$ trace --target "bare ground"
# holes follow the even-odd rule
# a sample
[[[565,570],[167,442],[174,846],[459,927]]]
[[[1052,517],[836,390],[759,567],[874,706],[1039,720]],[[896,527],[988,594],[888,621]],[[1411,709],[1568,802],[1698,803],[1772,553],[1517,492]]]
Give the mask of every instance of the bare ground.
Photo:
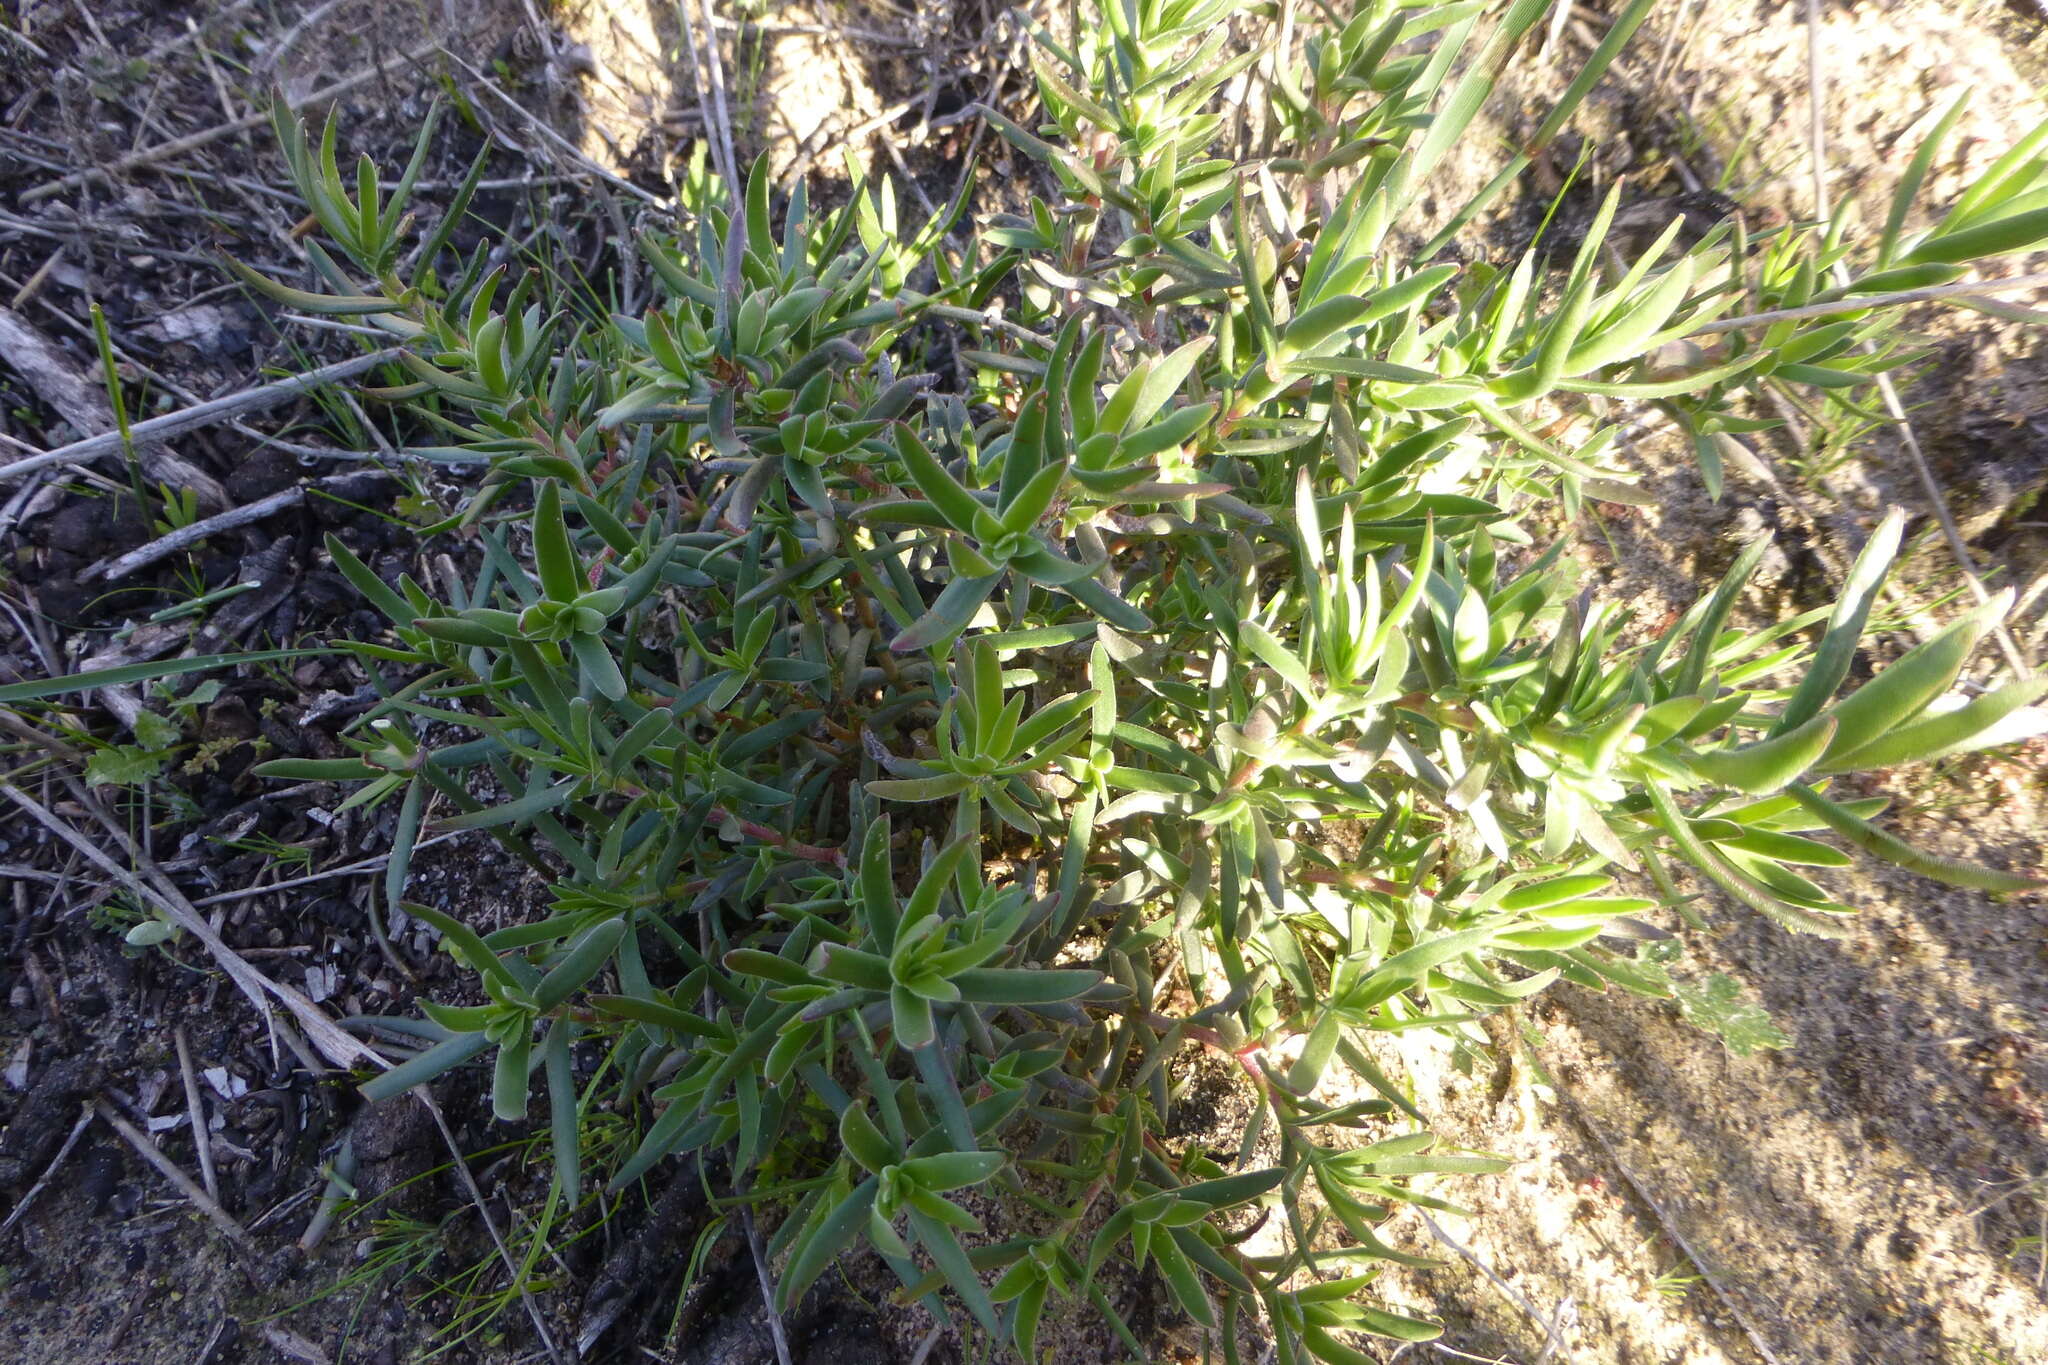
[[[2038,897],[2000,903],[1899,875],[1845,887],[1863,912],[1856,937],[1841,944],[1795,938],[1709,901],[1682,970],[1727,973],[1790,1035],[1785,1049],[1745,1058],[1666,1006],[1562,987],[1523,1020],[1533,1052],[1473,1060],[1416,1044],[1405,1057],[1451,1139],[1518,1159],[1509,1175],[1444,1187],[1478,1216],[1439,1221],[1461,1252],[1417,1222],[1396,1225],[1406,1245],[1447,1263],[1427,1274],[1389,1276],[1388,1297],[1443,1314],[1447,1346],[1482,1358],[1615,1362],[2012,1362],[2048,1361],[2048,911]],[[443,36],[468,67],[442,66],[501,148],[496,214],[557,225],[576,250],[595,195],[605,217],[644,211],[600,170],[653,191],[684,162],[698,126],[688,74],[659,55],[674,38],[670,7],[578,0],[536,31],[521,6],[210,4],[185,15],[31,5],[0,35],[0,298],[71,350],[83,373],[92,355],[76,331],[86,298],[101,298],[137,362],[194,394],[237,387],[262,363],[295,363],[262,318],[244,312],[203,253],[223,236],[238,246],[277,240],[293,212],[259,187],[278,181],[265,133],[232,134],[200,150],[29,201],[58,176],[239,117],[236,94],[275,79],[302,91]],[[365,1269],[403,1239],[355,1220],[309,1255],[289,1249],[309,1219],[322,1163],[349,1131],[364,1155],[366,1192],[394,1191],[379,1208],[439,1228],[438,1276],[489,1261],[489,1245],[431,1126],[359,1115],[342,1085],[309,1080],[217,979],[123,952],[89,886],[16,879],[0,907],[0,1061],[25,1061],[0,1094],[0,1181],[13,1203],[49,1163],[89,1096],[101,1090],[167,1121],[168,1153],[190,1171],[174,1032],[182,1027],[221,1137],[222,1204],[253,1229],[261,1254],[239,1260],[187,1204],[95,1122],[0,1251],[0,1360],[395,1361],[414,1358],[446,1319],[452,1299],[413,1300]],[[1811,204],[1805,29],[1796,6],[1673,4],[1589,109],[1597,178],[1625,173],[1644,195],[1720,187],[1746,209],[1806,212]],[[1980,2],[1831,7],[1822,22],[1830,195],[1868,217],[1879,214],[1928,107],[1963,85],[1974,89],[1960,155],[1936,173],[1939,202],[2039,116],[2040,18]],[[1777,448],[1777,480],[1708,502],[1682,452],[1640,447],[1660,504],[1616,515],[1579,548],[1609,590],[1640,598],[1645,619],[1678,607],[1739,540],[1775,528],[1784,546],[1750,608],[1759,618],[1822,600],[1831,565],[1891,501],[1925,505],[1890,437],[1829,470]],[[833,171],[832,131],[935,121],[1006,76],[1000,61],[956,73],[925,54],[988,24],[968,8],[912,20],[888,9],[777,8],[781,28],[734,45],[734,67],[755,72],[745,119],[777,138],[785,174]],[[2043,362],[2024,328],[1963,314],[1928,322],[1940,351],[1913,395],[1916,431],[1991,574],[2025,589],[2042,575],[2048,545],[2031,505],[2048,474]],[[681,1266],[711,1221],[687,1173],[563,1254],[573,1282],[536,1304],[557,1340],[570,1343],[623,1300],[593,1358],[644,1346],[667,1360],[766,1360],[750,1270],[729,1231],[680,1301]],[[148,536],[88,487],[24,511],[10,533],[15,672],[100,640],[139,609],[77,582],[77,570]],[[429,960],[395,944],[394,961],[360,927],[365,885],[349,877],[236,903],[224,925],[237,944],[310,988],[333,968],[337,1002],[351,1011],[394,1012],[418,989],[398,965]],[[2041,745],[1998,760],[1973,760],[1964,801],[1931,798],[1920,774],[1890,780],[1904,833],[1940,852],[2021,868],[2043,863]],[[799,1360],[908,1360],[925,1335],[861,1268],[792,1323]],[[303,845],[316,869],[376,853],[382,830],[265,815],[239,834],[158,855],[225,889],[289,875],[247,840]],[[350,691],[347,677],[298,679],[206,717],[224,768],[201,801],[216,820],[252,799],[242,744]],[[358,141],[389,154],[440,82],[404,64],[342,96],[343,120]],[[324,519],[252,531],[245,555],[282,541],[298,565],[302,624],[335,628],[347,613],[309,546],[337,528],[375,540],[374,526]],[[414,894],[514,918],[532,893],[514,868],[481,877],[459,848],[421,866]],[[532,1214],[527,1156],[485,1127],[456,1124],[489,1209],[502,1226]],[[196,442],[186,452],[246,497],[262,479],[295,476],[232,434]],[[28,376],[1,371],[0,433],[41,448],[62,437]],[[517,1302],[450,1359],[531,1359],[535,1337]],[[1914,556],[1904,621],[1956,585],[1937,544]],[[958,124],[906,156],[934,198],[951,188]],[[1561,82],[1533,59],[1496,107],[1504,131]],[[1076,1323],[1057,1359],[1114,1359],[1111,1343]],[[1233,1135],[1243,1107],[1226,1086],[1211,1086],[1210,1131]],[[41,856],[29,832],[1,829],[0,862]],[[822,18],[886,36],[852,43],[807,31]],[[2037,661],[2044,616],[2037,600],[2017,628]],[[212,304],[228,311],[194,333],[167,322]],[[1142,1318],[1147,1289],[1122,1285],[1117,1295]]]

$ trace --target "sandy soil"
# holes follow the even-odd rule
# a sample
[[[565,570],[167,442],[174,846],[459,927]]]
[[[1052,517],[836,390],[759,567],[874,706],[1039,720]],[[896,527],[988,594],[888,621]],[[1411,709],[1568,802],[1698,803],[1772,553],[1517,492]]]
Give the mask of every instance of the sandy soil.
[[[1790,1035],[1787,1049],[1738,1058],[1659,1003],[1562,988],[1527,1020],[1546,1085],[1519,1074],[1506,1087],[1438,1065],[1448,1136],[1519,1160],[1498,1182],[1455,1192],[1484,1212],[1444,1228],[1521,1295],[1518,1305],[1424,1230],[1409,1244],[1450,1260],[1448,1271],[1404,1278],[1411,1294],[1468,1327],[1447,1339],[1473,1353],[1595,1361],[2029,1362],[2048,1358],[2040,1220],[2048,1214],[2048,912],[2037,895],[2005,903],[1907,878],[1863,874],[1839,883],[1862,912],[1857,936],[1841,944],[1798,938],[1710,901],[1713,935],[1691,937],[1684,971],[1729,973]],[[1880,217],[1925,111],[1964,87],[1973,93],[1960,155],[1944,161],[1931,193],[1937,204],[2038,118],[2039,28],[1978,7],[1906,3],[1830,10],[1822,22],[1830,193],[1851,212]],[[1806,38],[1800,7],[1707,4],[1653,18],[1604,111],[1638,129],[1636,148],[1682,132],[1682,110],[1708,127],[1706,146],[1679,152],[1711,184],[1721,151],[1747,144],[1727,186],[1740,203],[1810,213]],[[1643,448],[1657,506],[1609,519],[1582,558],[1652,621],[1725,565],[1739,540],[1771,525],[1781,544],[1748,608],[1759,622],[1823,599],[1842,543],[1894,501],[1925,506],[1895,442],[1886,436],[1826,480],[1820,528],[1771,488],[1741,487],[1728,505],[1707,503],[1685,456]],[[2039,407],[2038,341],[2018,329],[1966,314],[1929,323],[1941,359],[1913,392],[1916,428],[1989,570],[2024,586],[2040,573],[2044,537],[2025,522],[2047,458],[2038,433],[2011,437]],[[1900,829],[1927,847],[2004,866],[2042,865],[2045,747],[1950,771],[1981,797],[1920,807],[1925,777],[1899,772],[1879,786],[1906,813]],[[1955,583],[1945,550],[1927,547],[1906,576],[1921,600]]]

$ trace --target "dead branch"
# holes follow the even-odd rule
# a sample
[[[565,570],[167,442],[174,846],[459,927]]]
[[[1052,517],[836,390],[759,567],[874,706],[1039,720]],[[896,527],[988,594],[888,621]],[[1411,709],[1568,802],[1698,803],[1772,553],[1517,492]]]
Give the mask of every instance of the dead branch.
[[[74,428],[91,436],[54,452],[0,466],[0,476],[29,473],[48,466],[120,453],[128,443],[116,429],[117,423],[103,388],[88,378],[67,355],[16,312],[0,306],[0,355],[35,391],[38,397]],[[171,487],[192,489],[204,503],[214,508],[228,505],[225,490],[209,475],[160,443],[174,432],[143,433],[146,422],[130,427],[133,448],[146,475]]]
[[[336,1066],[351,1066],[359,1060],[381,1065],[384,1060],[342,1029],[299,991],[265,977],[229,946],[189,902],[160,872],[148,882],[117,862],[26,793],[9,783],[0,782],[0,793],[122,885],[160,909],[172,922],[194,936],[266,1018],[270,1017],[268,995],[283,1003],[306,1029],[316,1047]],[[125,851],[140,865],[156,868],[130,840]]]
[[[138,1129],[124,1118],[104,1098],[94,1102],[95,1111],[141,1156],[210,1220],[235,1247],[253,1261],[261,1260],[253,1240],[244,1228]]]
[[[387,348],[131,425],[130,436],[140,450],[144,443],[167,439],[250,412],[268,409],[325,385],[357,376],[399,355],[399,348]],[[0,482],[57,464],[86,462],[122,450],[123,438],[113,430],[110,414],[104,427],[92,428],[104,433],[0,466]],[[226,496],[216,486],[212,502],[217,506],[226,506]],[[191,476],[213,483],[209,477],[194,470]],[[0,323],[13,316],[0,309]],[[1,332],[0,344],[8,338]]]

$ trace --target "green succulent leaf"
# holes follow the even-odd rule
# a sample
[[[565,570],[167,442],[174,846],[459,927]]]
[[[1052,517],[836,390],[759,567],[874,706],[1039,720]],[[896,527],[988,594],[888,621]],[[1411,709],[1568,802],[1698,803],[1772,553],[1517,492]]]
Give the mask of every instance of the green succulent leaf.
[[[491,1115],[516,1124],[545,1091],[552,1181],[505,1187],[538,1267],[598,1168],[616,1192],[713,1173],[719,1189],[691,1274],[734,1222],[774,1230],[754,1256],[787,1313],[839,1258],[872,1247],[914,1301],[988,1351],[1046,1347],[1046,1312],[1100,1313],[1129,1359],[1158,1357],[1096,1277],[1116,1257],[1234,1358],[1259,1313],[1279,1365],[1370,1360],[1363,1337],[1425,1342],[1438,1329],[1370,1296],[1386,1264],[1429,1270],[1384,1228],[1401,1207],[1479,1203],[1505,1159],[1439,1143],[1426,1108],[1442,1058],[1467,1066],[1506,1013],[1560,982],[1656,997],[1739,1056],[1789,1041],[1733,980],[1670,966],[1722,895],[1790,931],[1858,933],[1823,873],[1873,859],[1994,895],[2037,889],[2033,869],[1966,865],[1877,825],[1885,800],[1828,790],[1830,775],[1902,768],[1967,795],[1980,776],[1943,758],[2042,734],[2047,690],[2001,630],[2006,679],[1975,654],[2015,596],[2001,593],[1885,666],[1862,669],[1906,516],[1881,519],[1834,597],[1782,614],[1752,584],[1771,546],[1753,537],[1668,625],[1650,627],[1632,564],[1579,568],[1598,506],[1660,507],[1626,442],[1645,416],[1677,425],[1711,497],[1739,498],[1786,393],[1830,461],[1887,418],[1868,390],[1922,360],[1899,306],[2048,240],[2048,125],[2027,134],[1928,216],[1919,205],[1962,108],[1936,110],[1884,219],[1666,227],[1641,249],[1623,246],[1639,192],[1611,179],[1565,252],[1550,219],[1514,261],[1475,230],[1561,141],[1655,3],[1620,5],[1586,55],[1532,39],[1552,0],[1365,7],[1146,0],[1023,16],[1034,112],[963,109],[1034,168],[1008,202],[976,174],[922,217],[894,176],[849,158],[850,193],[823,204],[711,135],[675,170],[673,211],[645,231],[592,226],[594,259],[635,267],[587,281],[558,234],[500,231],[477,209],[489,148],[444,206],[419,192],[439,145],[429,125],[394,175],[274,110],[292,197],[306,205],[305,282],[231,275],[294,310],[360,319],[377,428],[408,459],[478,472],[408,485],[375,561],[329,537],[334,573],[363,603],[332,650],[209,654],[0,683],[36,764],[73,763],[134,829],[179,816],[175,790],[232,751],[209,738],[229,670],[267,696],[267,667],[337,654],[366,687],[327,728],[265,715],[254,771],[391,840],[381,876],[392,941],[438,933],[455,976],[376,1036],[421,1042],[364,1093],[383,1100],[489,1056]],[[219,410],[128,422],[111,335],[96,331],[120,432],[13,462],[17,474],[160,442]],[[1566,63],[1520,137],[1507,147],[1480,119],[1513,62]],[[547,886],[541,898],[446,899],[487,840]],[[117,899],[103,907],[129,952],[189,952],[173,916]],[[1205,1132],[1187,1081],[1197,1053],[1242,1094],[1231,1133]],[[227,584],[130,633],[152,649],[249,584]],[[55,833],[67,822],[21,777],[10,799]],[[230,400],[276,402],[335,379],[334,368]],[[163,520],[205,531],[187,494],[161,489]],[[2031,320],[1971,285],[1962,306]],[[430,865],[440,910],[407,901]]]

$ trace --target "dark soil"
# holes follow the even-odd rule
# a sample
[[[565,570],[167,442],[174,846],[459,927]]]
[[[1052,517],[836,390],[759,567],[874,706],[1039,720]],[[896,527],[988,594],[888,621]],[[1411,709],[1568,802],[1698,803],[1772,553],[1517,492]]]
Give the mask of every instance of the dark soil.
[[[352,1083],[267,1027],[192,945],[140,950],[120,941],[134,910],[12,805],[0,817],[0,1061],[0,1204],[36,1198],[0,1240],[0,1360],[230,1364],[243,1361],[524,1361],[541,1343],[482,1219],[523,1252],[549,1180],[545,1131],[490,1122],[467,1078],[435,1087],[454,1144],[412,1098],[366,1107]],[[453,60],[404,61],[426,35],[419,12],[381,3],[250,5],[244,0],[183,12],[147,6],[30,15],[24,41],[0,38],[0,302],[63,355],[75,390],[102,393],[88,307],[104,306],[133,420],[359,352],[351,338],[286,325],[230,283],[210,253],[221,250],[280,275],[298,213],[267,127],[237,134],[111,180],[91,177],[40,196],[55,178],[220,125],[229,91],[262,89],[245,64],[299,92],[376,63],[387,69],[334,104],[348,145],[400,165],[432,98],[484,67],[532,114],[572,140],[591,107],[559,66],[565,34],[538,43],[519,4],[473,7],[447,41]],[[303,401],[241,427],[213,426],[174,443],[237,507],[316,478],[320,488],[271,515],[108,583],[100,565],[163,534],[164,494],[111,463],[38,481],[6,507],[0,683],[113,662],[376,637],[384,624],[334,568],[324,546],[335,537],[387,579],[433,572],[408,524],[435,519],[460,491],[435,475],[387,474],[361,457],[406,435],[396,414]],[[378,870],[338,872],[388,849],[394,812],[337,811],[342,792],[316,783],[284,790],[247,772],[261,758],[347,754],[338,736],[377,696],[358,664],[318,656],[142,690],[137,699],[184,731],[145,802],[119,787],[71,788],[33,766],[32,796],[63,819],[85,819],[85,799],[116,816],[246,959],[340,1017],[413,1016],[416,997],[460,998],[460,982],[422,934],[381,934]],[[712,1206],[696,1168],[673,1166],[621,1197],[588,1201],[554,1235],[530,1305],[564,1359],[772,1363],[756,1273],[739,1224]],[[595,280],[614,267],[610,222],[592,214],[581,185],[550,188],[529,121],[467,88],[469,118],[448,118],[424,174],[421,213],[431,215],[488,137],[496,150],[457,244],[546,233]],[[880,1264],[824,1281],[784,1323],[794,1358],[823,1365],[892,1359],[925,1334],[922,1310],[892,1304]],[[421,850],[406,895],[485,926],[519,922],[546,903],[544,880],[476,835]],[[199,1171],[176,1040],[188,1045],[223,1207],[250,1232],[250,1251],[237,1251],[97,1118],[66,1144],[87,1105],[103,1101],[149,1132],[180,1168]],[[0,461],[86,435],[50,406],[47,376],[0,353]],[[88,704],[40,717],[90,745],[134,740],[116,716]],[[344,1150],[354,1201],[318,1245],[301,1246]],[[620,165],[627,179],[664,190],[660,127]],[[258,585],[187,618],[144,619],[238,584]],[[960,169],[926,152],[934,186]],[[280,61],[271,45],[308,20]]]

